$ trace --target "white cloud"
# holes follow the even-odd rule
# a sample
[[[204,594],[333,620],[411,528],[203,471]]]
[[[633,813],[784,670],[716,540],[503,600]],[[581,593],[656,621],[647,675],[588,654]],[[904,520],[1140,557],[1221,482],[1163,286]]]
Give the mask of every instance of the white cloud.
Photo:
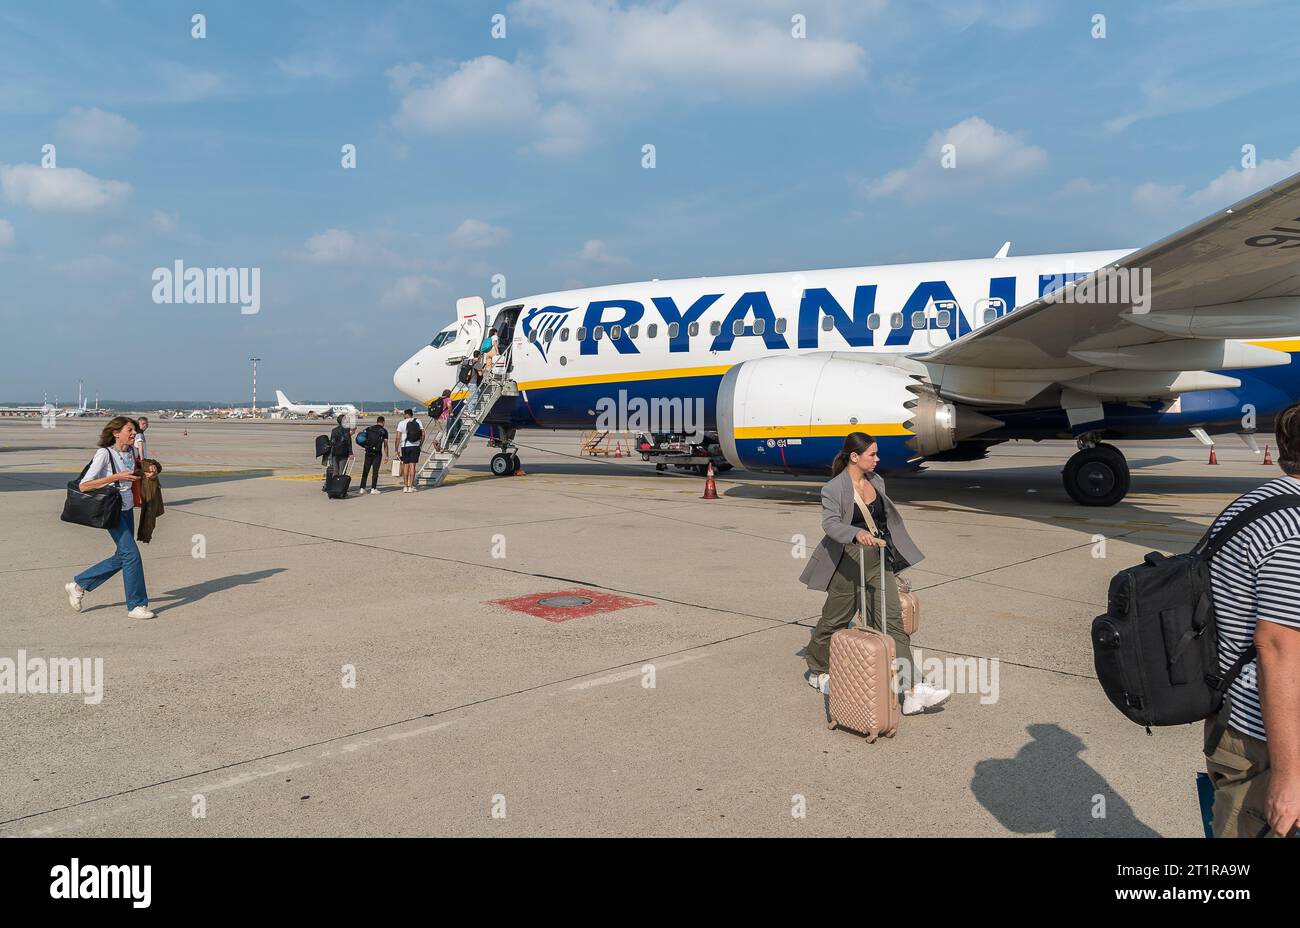
[[[127,199],[132,191],[131,185],[123,182],[99,179],[76,168],[43,168],[34,164],[0,165],[0,195],[9,202],[24,204],[38,210],[89,211]]]
[[[899,194],[910,201],[972,191],[988,184],[1019,178],[1046,165],[1048,155],[1042,148],[1027,144],[1016,135],[994,127],[978,116],[972,116],[949,128],[933,133],[913,165],[895,170],[864,185],[864,194],[873,199]],[[953,145],[954,167],[944,168],[944,145]]]
[[[6,220],[0,219],[0,247],[12,246],[15,242],[16,238],[14,228],[12,224]]]
[[[154,226],[164,232],[173,232],[179,227],[179,213],[168,214],[160,210],[154,210],[151,216],[151,221]]]
[[[1225,207],[1300,171],[1300,146],[1284,159],[1259,160],[1255,168],[1244,168],[1230,169],[1222,173],[1203,188],[1191,194],[1188,199],[1193,205],[1209,207]]]
[[[627,8],[595,0],[522,0],[511,8],[512,18],[539,29],[547,36],[541,73],[548,88],[588,98],[618,98],[665,91],[688,94],[690,99],[728,95],[749,98],[794,94],[810,88],[832,86],[864,78],[868,69],[867,54],[858,44],[839,38],[830,15],[808,11],[807,37],[793,38],[789,4],[773,4],[771,10],[754,9],[752,4],[730,4],[699,0]]]
[[[509,238],[510,232],[506,228],[494,226],[481,220],[470,218],[461,223],[449,237],[449,241],[455,246],[463,248],[490,248],[501,244]]]
[[[441,287],[441,283],[436,279],[431,277],[418,275],[400,277],[394,284],[385,291],[381,298],[381,304],[387,306],[395,306],[415,304],[423,301],[430,290]]]
[[[620,266],[629,264],[628,259],[610,253],[605,242],[595,239],[586,241],[578,255],[578,260],[591,264],[610,266]]]
[[[331,228],[324,232],[311,236],[294,256],[310,263],[326,265],[374,265],[394,267],[406,266],[411,264],[381,245],[368,238],[364,238],[342,229]]]
[[[531,125],[539,117],[540,111],[532,76],[525,67],[515,65],[495,56],[487,55],[462,63],[455,72],[426,85],[415,87],[409,83],[422,73],[408,65],[390,69],[390,77],[397,86],[400,78],[392,76],[396,71],[409,88],[402,100],[394,122],[402,129],[431,132],[441,132],[465,128],[494,128],[521,122]]]
[[[586,116],[568,103],[560,103],[544,113],[539,120],[540,138],[532,144],[532,149],[544,155],[561,155],[574,153],[583,149],[591,142],[592,129]]]
[[[133,146],[139,141],[140,133],[136,126],[120,115],[95,108],[74,107],[58,121],[57,128],[61,136],[90,149],[103,148],[127,148]]]
[[[1147,212],[1161,213],[1176,207],[1181,204],[1184,185],[1162,185],[1152,182],[1140,184],[1132,193],[1132,202],[1135,208]]]

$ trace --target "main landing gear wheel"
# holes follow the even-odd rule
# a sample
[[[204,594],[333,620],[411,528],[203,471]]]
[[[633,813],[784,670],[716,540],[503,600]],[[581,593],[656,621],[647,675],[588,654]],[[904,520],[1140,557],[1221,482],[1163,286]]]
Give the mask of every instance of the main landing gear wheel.
[[[491,472],[496,476],[504,476],[512,474],[518,469],[518,459],[514,455],[505,453],[498,453],[491,458],[490,465]]]
[[[1126,496],[1130,486],[1130,471],[1124,455],[1114,446],[1102,443],[1091,448],[1080,450],[1069,459],[1062,473],[1063,484],[1067,492],[1076,503],[1086,506],[1113,506]]]

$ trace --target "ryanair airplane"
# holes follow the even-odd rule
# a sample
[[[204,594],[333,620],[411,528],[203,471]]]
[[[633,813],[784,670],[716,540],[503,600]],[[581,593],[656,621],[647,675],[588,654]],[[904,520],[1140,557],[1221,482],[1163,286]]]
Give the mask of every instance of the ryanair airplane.
[[[1271,428],[1271,418],[1300,395],[1300,367],[1290,362],[1300,347],[1300,178],[1299,173],[1146,248],[1012,257],[1008,245],[989,259],[643,282],[548,293],[486,307],[477,296],[458,301],[458,318],[397,370],[393,382],[402,393],[425,405],[457,383],[457,366],[482,343],[486,326],[497,329],[511,387],[490,407],[482,427],[509,456],[516,429],[590,429],[611,405],[666,414],[661,432],[690,432],[689,412],[702,407],[704,441],[725,463],[745,470],[825,474],[846,433],[863,430],[878,438],[882,473],[914,471],[927,460],[975,460],[1009,439],[1075,438],[1079,448],[1062,469],[1065,489],[1080,505],[1113,506],[1129,491],[1129,469],[1123,454],[1105,439],[1162,439],[1193,431],[1200,435]]]

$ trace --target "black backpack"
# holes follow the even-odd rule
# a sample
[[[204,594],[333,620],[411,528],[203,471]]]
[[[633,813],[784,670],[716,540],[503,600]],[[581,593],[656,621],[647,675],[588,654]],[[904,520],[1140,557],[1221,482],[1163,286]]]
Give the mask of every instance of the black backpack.
[[[365,449],[368,454],[377,454],[382,453],[385,435],[381,434],[385,431],[384,426],[372,425],[365,430]]]
[[[1210,560],[1232,537],[1257,518],[1282,509],[1300,509],[1300,495],[1284,494],[1256,502],[1235,516],[1210,540],[1209,530],[1189,553],[1171,556],[1150,552],[1142,564],[1120,572],[1110,582],[1107,612],[1094,620],[1091,633],[1097,677],[1110,701],[1131,720],[1147,727],[1196,723],[1219,713],[1228,689],[1243,667],[1257,656],[1254,645],[1249,646],[1226,673],[1220,670],[1217,628],[1210,579]]]
[[[331,434],[331,452],[336,457],[345,457],[350,456],[351,452],[350,442],[348,431],[341,426],[337,426]]]
[[[466,385],[470,383],[473,375],[473,366],[471,360],[467,359],[460,365],[458,372],[458,379],[461,383]]]
[[[407,424],[405,430],[405,438],[408,443],[417,444],[422,441],[422,429],[417,419],[411,419]]]
[[[315,438],[315,449],[317,458],[322,458],[329,454],[331,449],[331,441],[329,436],[325,435],[320,435]]]
[[[444,399],[439,396],[429,408],[430,417],[435,418],[440,417],[444,407]]]

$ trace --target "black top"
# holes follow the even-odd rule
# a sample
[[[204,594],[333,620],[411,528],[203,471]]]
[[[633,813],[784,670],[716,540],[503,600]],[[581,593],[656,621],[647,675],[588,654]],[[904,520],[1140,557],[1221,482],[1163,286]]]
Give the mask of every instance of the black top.
[[[887,546],[888,561],[891,571],[897,572],[898,555],[891,538],[887,521],[887,517],[881,496],[878,492],[873,501],[867,505],[873,520],[880,535],[885,539]],[[855,500],[852,524],[855,528],[866,529],[867,525],[866,520],[859,506]]]

